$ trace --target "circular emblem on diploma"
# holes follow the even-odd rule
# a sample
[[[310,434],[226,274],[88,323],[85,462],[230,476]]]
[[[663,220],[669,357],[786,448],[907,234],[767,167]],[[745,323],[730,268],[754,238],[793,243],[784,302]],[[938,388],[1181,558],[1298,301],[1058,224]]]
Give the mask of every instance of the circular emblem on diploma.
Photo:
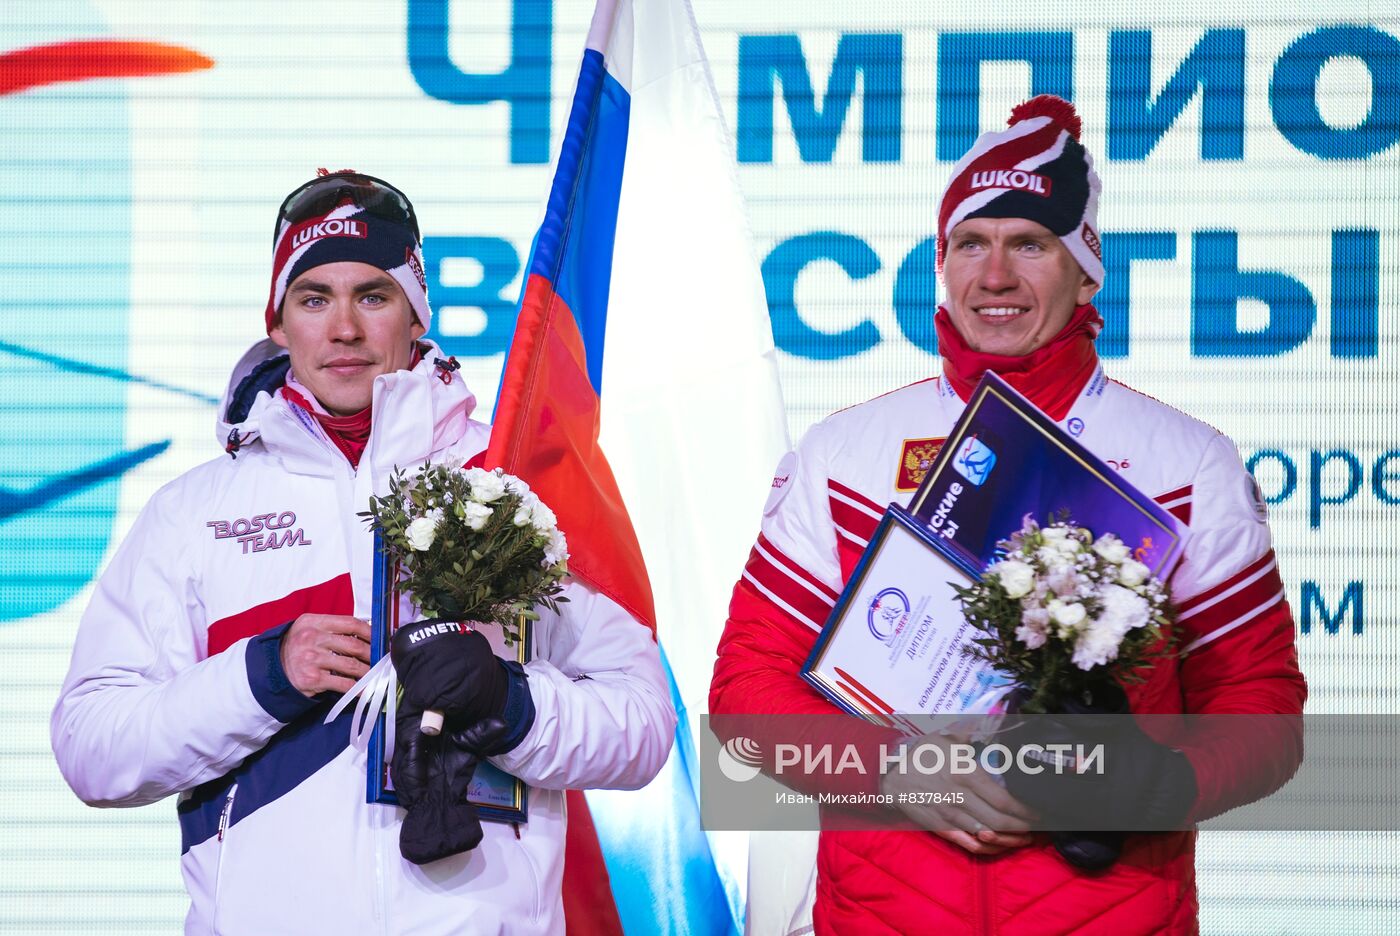
[[[871,600],[868,610],[868,625],[872,634],[882,642],[888,641],[897,631],[899,623],[910,611],[910,604],[906,595],[899,589],[891,587],[882,590]]]

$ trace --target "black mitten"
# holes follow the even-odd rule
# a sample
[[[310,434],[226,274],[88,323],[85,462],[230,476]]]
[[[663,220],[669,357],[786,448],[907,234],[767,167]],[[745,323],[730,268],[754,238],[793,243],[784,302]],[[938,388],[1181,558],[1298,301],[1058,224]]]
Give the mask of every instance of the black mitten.
[[[397,709],[395,742],[391,763],[391,777],[398,803],[406,809],[411,809],[427,797],[441,744],[439,738],[423,734],[419,729],[422,710],[401,703]]]
[[[509,726],[502,718],[490,718],[471,724],[455,720],[448,723],[449,733],[449,741],[454,747],[478,757],[490,755],[509,732]]]
[[[481,634],[460,623],[428,621],[401,627],[392,638],[391,653],[397,676],[403,687],[403,701],[406,708],[438,711],[455,720],[470,724],[501,714],[506,705],[509,678],[503,663],[494,655],[488,640]]]
[[[1047,751],[1040,759],[1015,756],[1004,777],[1008,792],[1062,829],[1088,830],[1056,832],[1053,837],[1057,850],[1072,864],[1092,871],[1104,868],[1116,861],[1126,831],[1164,831],[1182,828],[1197,795],[1195,773],[1185,755],[1147,736],[1128,712],[1126,701],[1116,686],[1089,705],[1068,699],[1057,707],[1061,714],[1013,716],[1013,727],[997,736],[1014,754],[1033,744]],[[1083,772],[1072,758],[1079,751],[1090,755],[1101,744],[1101,755]]]
[[[468,787],[479,758],[473,750],[456,742],[454,737],[425,735],[419,729],[422,710],[407,704],[398,710],[395,747],[391,768],[395,791],[400,803],[407,811],[400,829],[400,851],[405,860],[421,865],[476,848],[484,835],[475,807],[468,801]]]
[[[1196,795],[1195,773],[1184,755],[1147,737],[1129,716],[1025,716],[1022,724],[997,738],[1014,752],[1032,744],[1047,749],[1043,757],[1025,757],[1022,764],[1014,763],[1005,775],[1006,787],[1013,796],[1061,827],[1126,831],[1168,831],[1182,828]],[[1074,761],[1075,752],[1087,753],[1087,771]],[[1103,752],[1096,758],[1093,753],[1101,744]]]

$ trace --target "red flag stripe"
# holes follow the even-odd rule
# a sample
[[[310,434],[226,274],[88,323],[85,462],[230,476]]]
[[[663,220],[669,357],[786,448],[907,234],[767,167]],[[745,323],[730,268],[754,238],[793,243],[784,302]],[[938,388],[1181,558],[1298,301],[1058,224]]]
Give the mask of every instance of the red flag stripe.
[[[566,826],[563,897],[567,936],[624,936],[605,862],[587,801],[582,791],[569,789],[566,793],[567,822]]]
[[[857,692],[862,697],[873,707],[887,714],[894,714],[894,709],[880,697],[870,690],[862,683],[843,669],[835,666],[834,670],[839,677],[851,685]]]
[[[655,632],[655,612],[642,554],[613,474],[598,444],[601,406],[588,378],[583,343],[572,312],[545,277],[533,273],[527,282],[487,451],[485,464],[522,476],[559,517],[559,526],[569,540],[571,573],[589,582]]]
[[[907,718],[895,712],[892,706],[840,667],[833,667],[838,677],[837,685],[858,701],[864,701],[866,708],[876,710],[865,712],[866,718],[872,718],[889,727],[901,729],[910,736],[924,734],[922,730]]]
[[[857,703],[856,707],[868,710],[862,713],[864,717],[879,725],[890,728],[896,728],[894,718],[878,710],[870,710],[874,708],[865,700],[860,692],[853,687],[838,679],[835,685]]]

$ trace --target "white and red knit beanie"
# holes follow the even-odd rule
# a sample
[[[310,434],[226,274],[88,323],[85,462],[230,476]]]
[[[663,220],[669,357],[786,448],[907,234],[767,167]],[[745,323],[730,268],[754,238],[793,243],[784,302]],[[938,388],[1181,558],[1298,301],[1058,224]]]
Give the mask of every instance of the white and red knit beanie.
[[[938,228],[938,267],[941,272],[950,232],[962,221],[972,218],[1024,218],[1040,224],[1058,236],[1089,278],[1102,285],[1104,273],[1097,214],[1101,185],[1090,155],[1080,141],[1081,122],[1072,104],[1052,95],[1041,95],[1014,107],[1006,129],[984,133],[957,164],[941,199]]]
[[[367,213],[359,206],[347,201],[324,215],[294,225],[284,219],[275,239],[272,280],[266,314],[266,326],[270,334],[288,286],[300,275],[317,266],[344,261],[362,262],[378,268],[389,274],[400,286],[419,322],[427,329],[431,324],[421,246],[410,227]]]

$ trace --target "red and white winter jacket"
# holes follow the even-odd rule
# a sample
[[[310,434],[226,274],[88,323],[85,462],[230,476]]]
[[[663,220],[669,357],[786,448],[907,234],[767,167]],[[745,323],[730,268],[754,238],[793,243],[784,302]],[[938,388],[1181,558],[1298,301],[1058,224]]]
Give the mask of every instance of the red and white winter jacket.
[[[653,635],[611,601],[577,580],[568,585],[561,615],[541,609],[528,681],[537,717],[519,746],[491,761],[530,784],[528,822],[517,827],[488,821],[476,850],[419,867],[403,861],[397,848],[402,809],[366,802],[366,753],[347,744],[351,711],[323,725],[331,701],[307,701],[269,666],[268,631],[306,612],[371,617],[372,538],[360,516],[372,493],[384,494],[391,471],[449,457],[467,459],[485,448],[490,427],[470,419],[475,400],[457,375],[434,367],[442,352],[429,345],[416,368],[377,377],[373,392],[373,429],[356,471],[313,420],[278,391],[259,393],[238,428],[242,448],[192,470],[161,489],[145,507],[100,579],[81,623],[70,670],[52,717],[52,741],[63,776],[85,803],[132,807],[179,794],[183,873],[191,899],[186,932],[233,934],[563,933],[562,884],[566,788],[638,788],[665,763],[676,720]],[[231,388],[278,348],[262,341],[237,366]]]
[[[1229,438],[1197,420],[1106,378],[1098,367],[1060,425],[1188,525],[1191,534],[1184,559],[1170,583],[1185,657],[1156,667],[1146,683],[1128,688],[1134,713],[1299,714],[1307,693],[1294,648],[1294,627],[1271,544],[1264,503]],[[928,379],[838,413],[813,427],[779,466],[756,545],[735,588],[711,686],[712,714],[830,713],[837,709],[800,679],[797,673],[888,503],[907,505],[930,460],[964,408],[945,378]],[[1030,846],[989,858],[976,857],[929,832],[825,832],[820,836],[815,921],[820,933],[1093,934],[1195,932],[1194,832],[1129,836],[1120,861],[1106,872],[1089,876],[1066,863],[1042,835]],[[1275,733],[1185,749],[1199,780],[1195,818],[1212,816],[1281,785],[1302,758],[1301,733],[1286,726]]]

